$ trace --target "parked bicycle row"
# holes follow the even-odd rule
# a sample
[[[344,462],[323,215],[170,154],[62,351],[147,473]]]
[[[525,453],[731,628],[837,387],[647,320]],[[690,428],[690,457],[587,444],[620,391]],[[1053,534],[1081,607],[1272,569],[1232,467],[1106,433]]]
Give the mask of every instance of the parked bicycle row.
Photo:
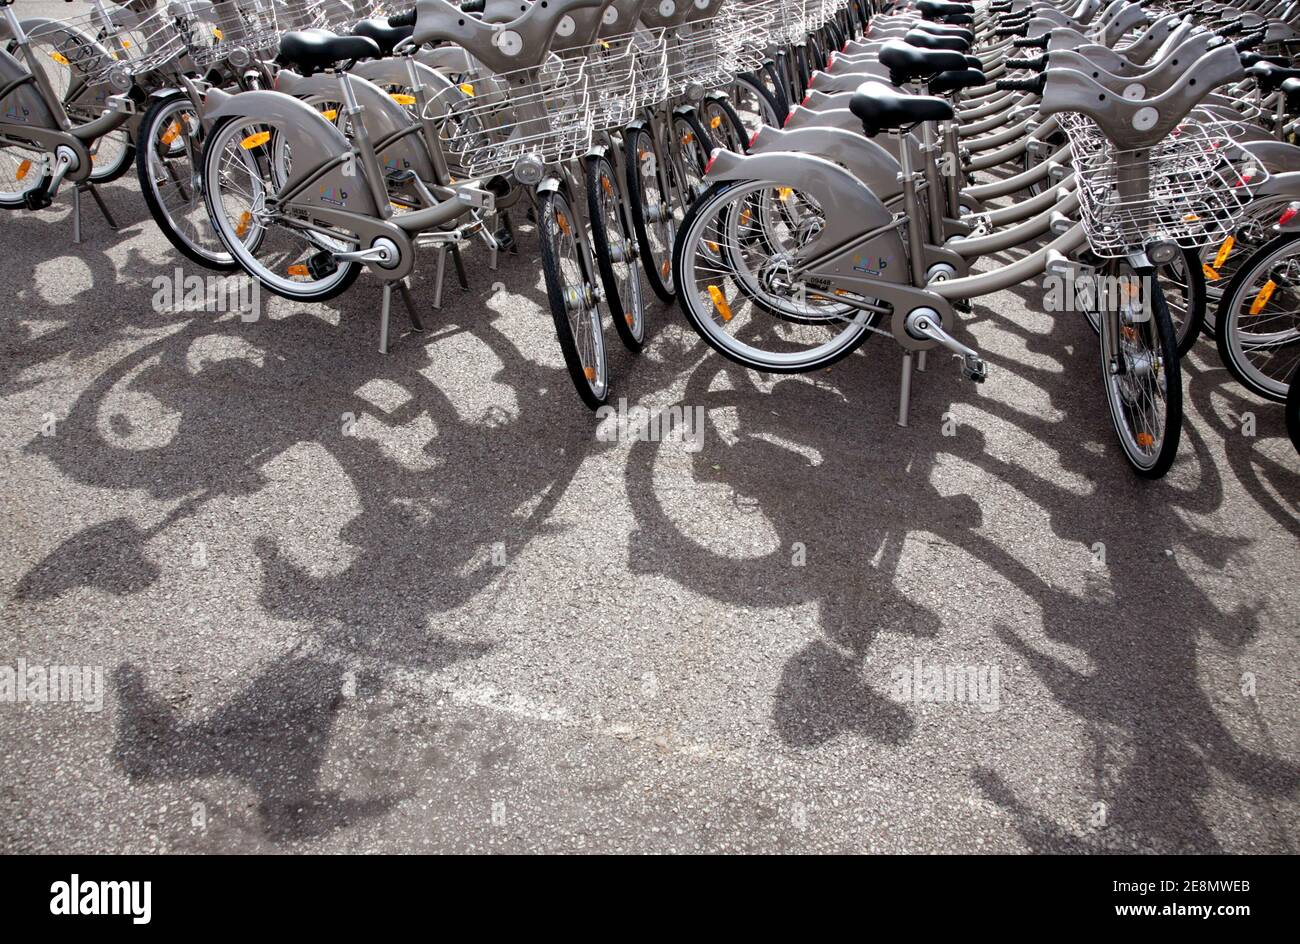
[[[967,379],[985,382],[987,365],[955,327],[976,298],[1028,281],[1055,280],[1098,333],[1101,390],[1126,460],[1141,477],[1163,476],[1177,455],[1182,419],[1180,358],[1203,336],[1214,340],[1224,364],[1251,393],[1285,403],[1292,437],[1300,450],[1300,191],[1300,70],[1294,68],[1300,0],[1248,0],[1244,3],[994,0],[983,7],[932,0],[885,6],[866,0],[479,0],[350,5],[339,0],[93,0],[89,15],[60,19],[21,16],[12,0],[0,0],[8,39],[0,58],[0,208],[35,213],[69,190],[77,241],[83,193],[109,215],[95,187],[135,169],[149,213],[178,252],[213,271],[243,271],[273,293],[308,302],[343,294],[364,270],[384,285],[378,347],[388,351],[393,294],[400,295],[417,332],[422,304],[440,308],[448,256],[463,283],[469,261],[495,269],[500,252],[531,252],[533,230],[558,343],[578,395],[592,409],[609,400],[612,334],[634,352],[645,343],[650,295],[676,302],[697,333],[721,355],[754,370],[791,373],[824,369],[880,334],[902,347],[898,423],[907,425],[913,382],[931,350],[955,354]],[[407,279],[431,253],[431,297],[413,298]],[[973,271],[976,261],[1011,251],[1015,261]]]

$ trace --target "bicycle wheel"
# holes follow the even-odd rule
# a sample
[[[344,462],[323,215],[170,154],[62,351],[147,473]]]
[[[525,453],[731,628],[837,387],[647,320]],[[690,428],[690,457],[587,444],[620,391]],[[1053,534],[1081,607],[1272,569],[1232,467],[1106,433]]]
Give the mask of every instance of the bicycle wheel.
[[[730,99],[737,114],[746,129],[746,142],[750,141],[755,133],[764,125],[779,127],[785,119],[786,115],[779,102],[766,86],[751,73],[737,75],[729,91]]]
[[[638,351],[643,347],[645,333],[645,312],[640,270],[634,251],[634,244],[624,215],[622,200],[612,164],[605,156],[588,156],[586,163],[588,212],[593,236],[593,248],[610,313],[622,341],[629,350]]]
[[[50,169],[54,163],[54,155],[35,149],[17,145],[0,146],[0,209],[17,210],[26,208],[25,195],[31,192],[43,189],[48,183],[51,176]]]
[[[1180,439],[1182,416],[1181,372],[1175,332],[1158,279],[1148,270],[1139,272],[1120,260],[1110,260],[1103,273],[1109,278],[1096,293],[1100,331],[1100,368],[1107,404],[1121,446],[1131,467],[1141,477],[1151,479],[1162,477],[1173,463]]]
[[[1157,274],[1171,318],[1174,322],[1179,354],[1183,357],[1191,348],[1200,334],[1206,314],[1206,281],[1199,256],[1195,250],[1183,250],[1174,260],[1158,268]],[[1099,311],[1085,303],[1081,305],[1089,325],[1095,333],[1100,333]],[[1083,286],[1097,283],[1080,283],[1080,292]]]
[[[1221,359],[1234,378],[1253,393],[1276,402],[1286,401],[1291,379],[1300,363],[1300,234],[1291,233],[1280,236],[1266,244],[1242,265],[1226,290],[1216,315],[1217,334],[1216,341]]]
[[[136,161],[139,183],[147,208],[164,236],[185,257],[205,267],[219,271],[235,270],[239,266],[225,247],[213,226],[203,197],[201,145],[199,141],[199,120],[193,105],[185,94],[179,92],[154,100],[141,120]]]
[[[841,297],[823,296],[788,278],[790,256],[816,233],[821,208],[809,197],[774,181],[721,181],[703,194],[687,215],[675,250],[674,267],[679,286],[678,301],[693,329],[715,350],[744,367],[768,372],[799,373],[826,367],[851,353],[867,339],[876,316]],[[801,209],[797,220],[783,207],[793,201]],[[870,305],[870,299],[853,299]]]
[[[355,251],[359,243],[355,234],[324,230],[307,219],[293,218],[265,208],[266,195],[278,192],[289,171],[291,158],[283,131],[268,121],[233,115],[213,127],[203,153],[204,196],[209,216],[226,249],[246,272],[275,294],[303,301],[322,301],[337,296],[351,285],[360,273],[361,264],[350,260],[339,262],[332,257],[332,252]],[[358,187],[366,184],[358,175]]]
[[[674,167],[681,168],[682,176],[678,181],[678,206],[684,211],[704,189],[703,178],[713,146],[713,140],[702,124],[696,111],[691,110],[673,115],[671,144],[675,151]]]
[[[669,180],[672,172],[670,163],[660,161],[657,145],[648,125],[630,128],[624,135],[626,172],[632,221],[642,264],[652,290],[663,301],[670,302],[676,297],[671,268],[671,257],[677,229],[677,221],[672,211],[670,196],[672,188]]]
[[[747,153],[749,137],[745,124],[729,100],[724,97],[708,97],[700,104],[700,114],[703,126],[707,128],[711,143],[739,154]]]
[[[1197,251],[1185,248],[1170,262],[1157,268],[1157,275],[1169,313],[1175,328],[1177,348],[1180,357],[1186,355],[1200,336],[1206,309],[1206,279]]]
[[[578,233],[579,220],[565,196],[557,191],[549,191],[540,195],[537,213],[537,223],[546,288],[558,339],[570,377],[582,401],[594,411],[608,400],[609,379],[603,330],[599,308],[595,298],[591,261]]]

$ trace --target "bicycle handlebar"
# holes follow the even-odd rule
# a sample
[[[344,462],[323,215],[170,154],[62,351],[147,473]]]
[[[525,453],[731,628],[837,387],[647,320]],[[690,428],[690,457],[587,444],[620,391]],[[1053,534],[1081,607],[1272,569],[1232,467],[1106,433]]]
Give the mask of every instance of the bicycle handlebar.
[[[1018,91],[1039,94],[1043,92],[1046,80],[1046,75],[1039,76],[1027,79],[997,79],[995,85],[997,91]]]

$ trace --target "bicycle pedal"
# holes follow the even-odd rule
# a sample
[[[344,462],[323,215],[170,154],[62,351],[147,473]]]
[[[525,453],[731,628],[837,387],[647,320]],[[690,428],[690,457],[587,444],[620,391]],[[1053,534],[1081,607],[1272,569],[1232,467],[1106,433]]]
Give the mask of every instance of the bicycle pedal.
[[[499,252],[513,252],[515,249],[515,239],[512,231],[504,227],[500,227],[494,234],[494,238],[497,244],[497,248]]]
[[[23,203],[27,210],[35,211],[45,209],[52,205],[53,200],[47,189],[43,188],[28,191],[23,194]]]
[[[951,307],[955,310],[965,314],[973,314],[973,302],[969,299],[955,299],[951,301]]]
[[[338,265],[332,254],[327,251],[322,251],[315,254],[308,259],[306,265],[309,273],[314,280],[323,280],[337,271]]]
[[[984,383],[987,377],[987,367],[982,358],[967,356],[963,358],[962,370],[963,376],[976,383]]]

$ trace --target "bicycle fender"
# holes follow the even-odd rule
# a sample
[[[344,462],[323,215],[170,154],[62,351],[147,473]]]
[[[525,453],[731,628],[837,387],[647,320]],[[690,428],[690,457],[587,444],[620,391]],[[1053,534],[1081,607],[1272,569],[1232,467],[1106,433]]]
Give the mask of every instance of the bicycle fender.
[[[353,75],[351,83],[359,104],[363,107],[362,120],[376,148],[380,164],[386,171],[411,170],[422,180],[427,182],[435,179],[435,173],[422,141],[415,134],[407,134],[382,147],[381,143],[412,129],[414,120],[408,112],[380,87],[364,77]],[[305,77],[285,68],[278,73],[277,90],[299,98],[322,97],[331,102],[339,99],[338,79],[334,76],[319,74]]]
[[[814,127],[786,130],[763,126],[751,147],[751,155],[772,152],[799,152],[818,155],[844,167],[881,199],[887,200],[902,191],[898,178],[901,168],[896,158],[879,143],[862,135],[836,128]]]
[[[893,224],[893,215],[870,189],[847,170],[824,158],[805,153],[773,152],[745,156],[719,149],[705,178],[706,183],[728,180],[766,180],[781,185],[794,185],[800,192],[809,194],[821,207],[836,209],[826,214],[823,230],[797,250],[795,259],[811,258],[832,247],[850,244],[864,233],[882,229],[878,235],[846,252],[835,254],[818,264],[814,275],[833,279],[841,276],[860,282],[864,277],[896,283],[905,283],[910,279],[902,239]]]
[[[353,213],[378,216],[379,212],[358,160],[354,166],[344,162],[317,176],[316,169],[353,150],[341,131],[309,105],[285,93],[268,90],[254,90],[226,96],[205,116],[215,124],[225,118],[243,118],[262,119],[285,130],[293,156],[292,169],[284,189],[290,191],[307,184],[293,201],[308,204],[317,202]]]

